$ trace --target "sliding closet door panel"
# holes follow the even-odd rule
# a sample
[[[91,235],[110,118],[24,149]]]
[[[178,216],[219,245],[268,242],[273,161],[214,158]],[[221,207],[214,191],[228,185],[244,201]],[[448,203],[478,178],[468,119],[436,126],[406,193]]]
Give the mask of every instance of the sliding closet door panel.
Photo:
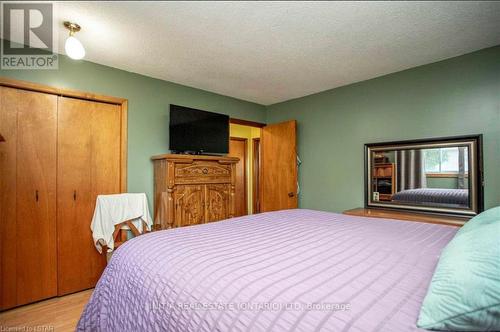
[[[58,232],[58,294],[61,295],[70,293],[94,286],[93,281],[89,276],[89,270],[92,265],[91,261],[96,259],[95,254],[89,249],[92,244],[90,226],[93,213],[93,204],[91,190],[91,170],[89,166],[91,162],[91,120],[94,107],[92,103],[76,99],[60,97],[58,112],[58,189],[57,195],[58,205],[58,216],[57,220]]]
[[[57,295],[56,209],[56,148],[57,126],[57,96],[34,92],[18,90],[17,139],[17,286],[17,305],[28,303]]]
[[[16,272],[17,267],[16,252],[16,197],[17,133],[17,90],[9,88],[0,87],[0,133],[6,141],[0,143],[0,281],[0,309],[6,309],[16,305]]]
[[[121,145],[120,141],[121,123],[121,115],[120,106],[94,102],[91,123],[91,160],[90,164],[91,176],[91,185],[92,209],[94,209],[97,195],[106,194],[116,194],[120,192],[120,153]],[[97,282],[105,267],[105,260],[99,255],[91,241],[86,241],[90,255],[96,257],[90,260],[89,275],[89,282],[93,285]]]
[[[121,144],[120,140],[121,126],[121,115],[120,107],[116,105],[98,103],[94,103],[95,107],[92,118],[92,139],[91,144],[92,156],[90,165],[92,174],[92,192],[95,197],[100,194],[115,194],[120,192],[120,155]]]
[[[59,102],[59,124],[58,151],[59,155],[58,176],[58,224],[59,268],[59,295],[66,294],[89,288],[94,287],[101,275],[106,263],[104,256],[98,253],[94,246],[90,227],[97,195],[102,194],[114,194],[120,192],[121,120],[121,111],[119,106],[103,103],[87,101],[60,97]]]

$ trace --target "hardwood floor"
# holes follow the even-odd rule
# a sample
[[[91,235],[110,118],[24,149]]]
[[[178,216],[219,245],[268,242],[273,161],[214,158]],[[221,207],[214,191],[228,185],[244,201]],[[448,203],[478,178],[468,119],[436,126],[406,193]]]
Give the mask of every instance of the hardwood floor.
[[[0,313],[0,331],[53,331],[57,332],[64,331],[74,331],[81,314],[92,293],[93,289],[77,293],[47,300],[13,309]]]

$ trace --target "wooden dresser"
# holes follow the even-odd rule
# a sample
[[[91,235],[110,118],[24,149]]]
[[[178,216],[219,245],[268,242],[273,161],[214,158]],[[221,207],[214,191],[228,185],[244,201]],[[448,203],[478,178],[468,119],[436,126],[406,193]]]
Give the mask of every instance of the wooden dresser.
[[[232,157],[166,154],[152,157],[154,164],[154,179],[155,229],[165,229],[206,223],[225,219],[233,217],[235,212],[235,204],[234,200],[235,190],[235,166],[239,159]]]

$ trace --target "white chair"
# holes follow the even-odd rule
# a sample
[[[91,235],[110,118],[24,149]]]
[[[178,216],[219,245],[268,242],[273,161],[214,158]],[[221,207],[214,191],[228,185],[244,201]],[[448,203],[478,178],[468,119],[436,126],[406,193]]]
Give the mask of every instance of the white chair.
[[[97,249],[101,254],[103,251],[103,247],[107,247],[103,252],[110,252],[127,240],[127,234],[130,230],[134,236],[138,236],[146,232],[151,231],[152,221],[149,211],[146,193],[127,193],[126,194],[100,195],[97,197],[95,210],[91,225],[94,243]]]

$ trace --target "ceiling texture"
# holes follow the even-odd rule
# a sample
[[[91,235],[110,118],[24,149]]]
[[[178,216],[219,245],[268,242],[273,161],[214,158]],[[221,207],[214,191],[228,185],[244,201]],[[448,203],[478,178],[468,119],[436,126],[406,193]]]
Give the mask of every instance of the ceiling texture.
[[[194,2],[144,2],[57,2],[56,18],[59,29],[59,50],[62,54],[67,33],[61,23],[66,20],[75,21],[83,27],[77,35],[88,51],[85,60],[265,105],[276,103],[456,56],[500,44],[500,2],[465,1],[451,2],[447,1],[329,2]]]

